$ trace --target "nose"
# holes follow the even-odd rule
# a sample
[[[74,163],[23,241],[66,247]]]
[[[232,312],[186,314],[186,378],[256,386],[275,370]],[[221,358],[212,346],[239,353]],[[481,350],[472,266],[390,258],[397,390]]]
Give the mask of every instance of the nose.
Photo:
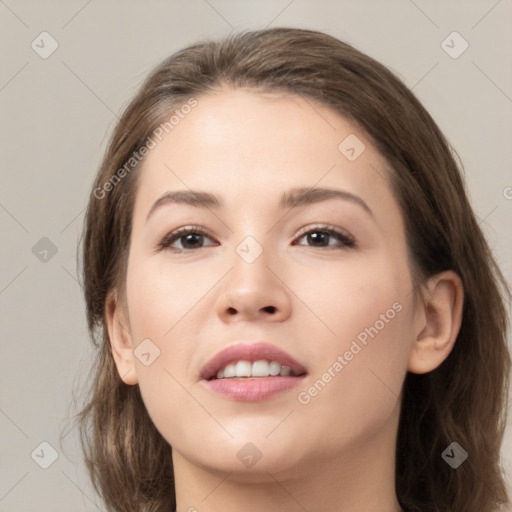
[[[291,293],[285,282],[285,276],[280,274],[278,270],[269,266],[270,262],[265,250],[257,259],[249,263],[237,254],[234,255],[232,269],[223,281],[222,290],[217,299],[216,306],[216,312],[223,322],[228,323],[247,321],[261,321],[281,322],[287,319],[291,313]]]

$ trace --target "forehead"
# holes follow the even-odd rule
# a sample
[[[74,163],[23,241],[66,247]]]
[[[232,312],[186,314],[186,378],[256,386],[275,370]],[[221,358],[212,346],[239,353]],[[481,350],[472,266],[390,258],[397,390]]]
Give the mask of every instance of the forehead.
[[[383,202],[386,195],[391,199],[387,180],[386,163],[360,129],[333,110],[309,98],[290,94],[271,94],[239,89],[224,89],[211,94],[196,98],[197,104],[185,113],[159,139],[153,135],[155,145],[146,157],[140,170],[136,209],[148,211],[157,197],[168,190],[182,190],[188,188],[208,190],[220,196],[239,200],[238,206],[250,199],[260,203],[271,196],[281,197],[283,191],[296,186],[337,186],[359,195],[373,196],[373,203]]]

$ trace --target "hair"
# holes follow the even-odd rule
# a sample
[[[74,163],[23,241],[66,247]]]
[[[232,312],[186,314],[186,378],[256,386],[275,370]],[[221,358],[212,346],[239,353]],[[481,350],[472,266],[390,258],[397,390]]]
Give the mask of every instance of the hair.
[[[506,423],[506,409],[511,362],[506,342],[508,320],[505,302],[511,294],[470,206],[458,158],[435,122],[411,91],[388,68],[342,41],[322,32],[289,28],[239,32],[216,41],[204,40],[174,53],[151,72],[116,124],[92,188],[84,221],[82,285],[85,297],[89,335],[98,353],[86,402],[77,416],[86,465],[95,488],[111,512],[156,512],[173,510],[176,505],[171,447],[157,430],[145,409],[138,385],[127,386],[119,376],[112,355],[105,314],[106,301],[112,293],[124,300],[133,208],[141,159],[126,172],[126,165],[173,110],[203,95],[213,94],[226,87],[273,93],[295,94],[327,106],[361,129],[389,165],[389,184],[402,212],[413,281],[419,283],[441,271],[453,270],[460,276],[464,289],[463,320],[454,348],[439,368],[425,374],[407,373],[403,384],[401,411],[397,436],[395,488],[399,504],[408,511],[490,512],[509,502],[500,462],[500,449]],[[466,461],[453,470],[440,455],[455,440],[469,453]]]

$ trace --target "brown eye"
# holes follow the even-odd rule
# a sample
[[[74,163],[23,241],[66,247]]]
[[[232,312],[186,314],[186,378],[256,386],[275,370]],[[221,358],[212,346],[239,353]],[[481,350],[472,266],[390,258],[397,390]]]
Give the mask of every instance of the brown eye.
[[[349,236],[330,227],[317,227],[303,233],[298,239],[299,240],[305,238],[310,246],[320,248],[334,248],[342,246],[347,247],[355,247],[355,241]],[[339,243],[329,243],[330,239],[337,239]],[[296,245],[306,245],[300,243]]]
[[[161,250],[168,249],[178,252],[184,252],[202,248],[205,240],[210,238],[209,237],[205,230],[199,227],[187,227],[185,228],[181,228],[165,236],[163,240],[159,243],[159,247]],[[172,247],[175,242],[179,242],[182,247]],[[211,246],[215,244],[207,244]]]

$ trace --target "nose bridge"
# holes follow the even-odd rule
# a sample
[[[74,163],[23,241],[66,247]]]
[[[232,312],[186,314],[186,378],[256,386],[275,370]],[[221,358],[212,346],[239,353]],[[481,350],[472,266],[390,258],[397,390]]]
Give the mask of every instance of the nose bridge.
[[[232,269],[226,277],[221,294],[218,298],[217,310],[220,316],[237,314],[241,316],[252,317],[272,313],[275,318],[284,318],[289,314],[290,302],[284,285],[271,269],[272,262],[276,263],[276,257],[270,247],[265,247],[253,235],[248,235],[236,246],[231,262]]]
[[[272,258],[270,253],[271,251],[267,243],[265,248],[253,235],[247,235],[235,248],[235,254],[233,255],[232,262],[233,269],[229,280],[231,288],[239,293],[249,293],[262,296],[265,288],[269,289],[269,273],[271,273],[268,267],[271,263]]]

